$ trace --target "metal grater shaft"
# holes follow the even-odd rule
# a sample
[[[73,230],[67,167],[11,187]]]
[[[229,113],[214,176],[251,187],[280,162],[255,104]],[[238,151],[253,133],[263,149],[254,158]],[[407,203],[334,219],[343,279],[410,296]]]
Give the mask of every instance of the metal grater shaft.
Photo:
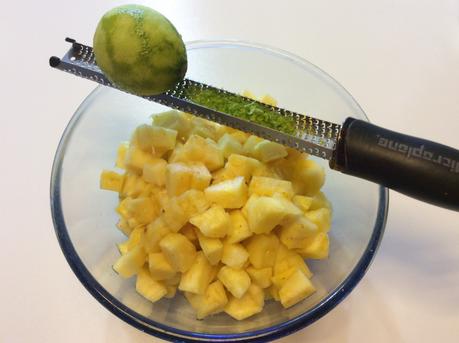
[[[294,119],[295,127],[294,134],[281,132],[229,114],[216,111],[200,105],[192,101],[187,96],[187,92],[192,88],[200,90],[205,89],[211,89],[220,93],[238,97],[249,103],[254,103],[253,99],[246,98],[236,94],[185,78],[173,89],[163,94],[143,97],[148,100],[223,124],[280,143],[325,159],[331,159],[335,148],[337,139],[341,129],[340,125],[332,123],[276,107],[256,102],[260,105],[275,112],[282,116]],[[67,37],[66,41],[71,42],[72,46],[62,59],[51,57],[50,65],[55,68],[99,83],[103,85],[120,89],[108,80],[96,64],[92,47],[78,43],[74,40]]]

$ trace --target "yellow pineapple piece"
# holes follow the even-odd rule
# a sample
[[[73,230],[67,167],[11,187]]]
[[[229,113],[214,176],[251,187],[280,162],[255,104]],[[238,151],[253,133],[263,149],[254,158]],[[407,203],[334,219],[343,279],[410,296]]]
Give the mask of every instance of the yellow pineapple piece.
[[[243,146],[243,145],[250,135],[245,132],[244,132],[237,130],[230,133],[230,135],[234,138]]]
[[[331,226],[331,210],[328,208],[320,208],[320,209],[309,211],[305,213],[305,216],[311,221],[317,225],[319,231],[325,232],[325,233],[329,231]]]
[[[274,299],[276,301],[280,301],[279,294],[279,289],[276,285],[272,284],[266,290],[270,299]]]
[[[117,157],[116,161],[115,166],[121,169],[126,169],[125,161],[127,152],[129,148],[129,142],[122,142],[119,146],[117,150]]]
[[[257,100],[256,96],[250,91],[248,90],[244,90],[241,95],[248,98],[253,100]]]
[[[129,251],[123,255],[117,260],[113,266],[113,268],[118,274],[124,278],[128,278],[138,273],[139,271],[145,263],[146,259],[146,254],[143,246],[139,244]]]
[[[272,267],[267,267],[259,269],[256,268],[252,266],[246,269],[246,270],[250,277],[253,283],[257,284],[259,287],[264,288],[268,288],[272,284],[271,280],[272,276]]]
[[[323,259],[328,257],[329,251],[329,238],[326,232],[320,232],[312,237],[311,237],[303,242],[303,246],[298,249],[294,249],[304,258],[317,259]]]
[[[261,140],[263,141],[257,143],[251,150],[251,155],[257,158],[261,161],[265,163],[273,161],[284,157],[288,155],[286,148],[282,145],[278,143],[266,140]]]
[[[254,267],[259,269],[267,267],[272,267],[276,261],[276,257],[277,251],[279,247],[279,241],[276,235],[272,234],[261,234],[252,236],[248,241],[245,246],[249,254],[249,258],[250,262]]]
[[[262,311],[264,304],[264,293],[262,289],[258,286],[254,284],[251,284],[247,292],[240,298],[230,296],[228,303],[225,307],[224,311],[232,317],[238,320],[243,320]]]
[[[237,154],[233,154],[229,156],[229,157],[224,169],[226,170],[226,175],[228,179],[232,179],[238,176],[243,176],[247,183],[252,176],[254,171],[263,165],[257,160],[253,158],[242,155]]]
[[[133,229],[129,237],[125,242],[118,244],[117,243],[118,249],[122,255],[126,254],[128,252],[138,245],[143,245],[145,232],[145,228],[142,226],[136,227],[138,228]]]
[[[140,198],[134,198],[136,199],[127,198],[124,200],[128,200],[125,205],[127,212],[127,217],[135,219],[139,224],[147,224],[153,221],[159,214],[160,210],[158,205],[153,199],[145,197]]]
[[[313,198],[311,197],[299,195],[295,195],[292,199],[293,204],[297,206],[298,208],[304,212],[307,212],[310,208],[312,204],[313,200]]]
[[[163,237],[172,232],[167,226],[162,217],[158,217],[152,222],[147,226],[146,233],[144,239],[144,243],[146,252],[150,253],[155,252],[160,252],[159,243]]]
[[[257,158],[258,158],[254,153],[254,149],[257,144],[263,141],[263,139],[257,136],[253,135],[252,135],[248,137],[243,146],[243,150],[244,154]]]
[[[125,177],[122,189],[120,193],[120,198],[131,197],[135,198],[142,195],[147,196],[151,189],[151,185],[144,181],[142,178],[135,174],[127,173]]]
[[[178,283],[179,284],[181,279],[182,273],[177,272],[172,278],[166,279],[162,281],[163,284],[167,286],[174,286],[178,287]]]
[[[324,169],[316,162],[310,159],[299,159],[293,166],[293,183],[297,188],[296,193],[309,196],[313,196],[318,193],[320,189],[323,185],[325,181],[325,176]]]
[[[182,149],[181,156],[185,161],[194,162],[200,162],[204,164],[209,171],[213,171],[223,167],[224,163],[223,155],[217,145],[213,140],[204,138],[200,136],[196,135],[191,135],[187,141],[184,145]]]
[[[167,294],[167,290],[165,285],[160,282],[153,279],[150,274],[147,268],[141,268],[137,276],[136,283],[136,291],[151,302],[155,302],[159,300]]]
[[[152,121],[155,126],[163,127],[174,130],[178,132],[177,138],[183,139],[183,138],[187,137],[191,129],[191,122],[187,115],[180,111],[173,110],[168,111],[152,115]]]
[[[119,174],[113,171],[105,170],[103,170],[100,177],[100,188],[106,190],[114,191],[119,193],[122,189],[123,184],[124,180],[124,175]]]
[[[251,283],[250,277],[245,270],[232,268],[227,266],[223,266],[219,271],[217,276],[218,278],[229,292],[236,298],[241,298],[245,294],[249,287]]]
[[[194,261],[189,270],[185,272],[182,276],[178,289],[182,291],[197,294],[204,294],[211,280],[212,268],[207,259],[204,255],[202,251],[198,252]]]
[[[167,292],[165,296],[164,297],[168,299],[171,299],[175,297],[178,286],[174,285],[165,285]]]
[[[277,106],[277,100],[275,99],[271,96],[267,94],[260,99],[260,102],[264,103],[271,106]]]
[[[249,255],[246,249],[240,244],[236,243],[232,244],[225,242],[223,246],[223,254],[221,259],[222,263],[230,267],[237,268],[243,268],[247,260]]]
[[[312,201],[309,209],[307,210],[316,210],[322,208],[327,208],[331,210],[332,209],[331,204],[323,192],[319,191],[312,199]]]
[[[313,222],[304,216],[299,216],[293,221],[281,227],[279,231],[279,239],[284,245],[290,249],[301,248],[303,245],[303,240],[314,235],[318,232],[318,226]]]
[[[133,228],[130,227],[126,219],[122,217],[118,220],[117,226],[120,230],[122,232],[127,236],[129,236],[133,229]]]
[[[227,133],[226,133],[219,139],[218,144],[218,148],[222,151],[224,159],[225,158],[226,159],[232,154],[241,154],[243,149],[241,144],[236,138],[231,135]]]
[[[222,283],[217,280],[209,285],[206,290],[204,294],[195,294],[186,292],[185,295],[187,299],[196,312],[197,319],[202,319],[210,315],[222,312],[224,308],[228,301],[226,293]]]
[[[192,225],[193,224],[188,223],[183,227],[181,228],[180,233],[182,234],[195,245],[195,247],[199,248],[199,245],[197,233],[197,228]]]
[[[279,297],[282,305],[286,308],[288,308],[294,305],[309,296],[316,291],[316,289],[308,278],[300,271],[298,270],[294,273],[293,273],[279,290]]]
[[[172,265],[173,269],[182,272],[186,272],[192,265],[196,256],[196,249],[194,245],[183,235],[178,233],[169,233],[158,243],[167,260]]]
[[[229,216],[222,207],[217,205],[213,205],[207,210],[203,213],[193,217],[190,219],[190,223],[197,227],[203,235],[212,238],[221,238],[225,236],[229,230],[231,224]]]
[[[148,261],[149,269],[151,277],[155,280],[164,280],[173,278],[177,272],[168,261],[163,253],[159,252],[160,253],[150,253],[148,256]]]
[[[249,195],[256,194],[262,196],[272,196],[276,193],[280,194],[289,199],[293,198],[294,193],[292,183],[289,181],[276,179],[274,178],[258,176],[253,176],[249,185]]]
[[[211,265],[216,266],[220,261],[222,257],[223,253],[223,243],[217,238],[210,238],[205,236],[198,231],[197,234],[200,246],[203,252]]]
[[[282,258],[282,248],[280,248],[278,252],[278,256],[276,257],[276,261],[274,265],[273,272],[274,276],[281,275],[287,275],[288,278],[293,271],[299,270],[303,272],[307,276],[305,277],[311,278],[313,274],[312,273],[303,258],[303,257],[294,251],[288,250],[286,251],[284,256]]]
[[[217,141],[225,131],[225,127],[212,121],[201,118],[192,115],[191,120],[191,128],[189,136],[196,135],[203,138],[208,138]]]
[[[254,234],[250,230],[247,221],[244,216],[240,210],[234,210],[229,213],[231,225],[227,234],[226,243],[238,243],[248,238]]]
[[[210,203],[207,198],[204,192],[197,190],[193,189],[189,189],[176,198],[177,203],[181,208],[188,219],[194,216],[202,213],[210,207]]]
[[[159,158],[154,158],[152,162],[149,162],[143,165],[143,169],[142,176],[144,180],[156,186],[161,187],[165,185],[166,181],[166,173],[167,161]]]
[[[153,155],[149,152],[146,152],[137,147],[138,146],[131,145],[126,153],[125,160],[125,164],[127,169],[137,174],[141,174],[143,169],[143,165],[146,163],[151,163],[154,159]]]
[[[204,192],[207,198],[210,202],[214,203],[223,207],[231,209],[240,208],[246,203],[247,199],[247,186],[244,180],[244,177],[240,176],[233,179],[224,181],[213,185],[206,188]]]
[[[165,151],[170,150],[174,148],[176,144],[177,135],[177,131],[165,127],[145,125],[141,125],[137,130],[138,130],[140,127],[141,131],[135,131],[136,137],[136,141],[138,145],[142,139],[143,143],[141,146],[145,149],[143,150],[159,149]]]
[[[278,225],[279,225],[287,214],[286,209],[282,202],[279,199],[265,196],[256,196],[252,195],[244,208],[243,213],[246,211],[246,215],[250,230],[254,233],[259,234],[264,233],[268,233]]]
[[[189,189],[193,189],[204,190],[209,184],[212,176],[207,169],[202,163],[182,163],[179,162],[175,163],[170,163],[166,169],[166,188],[170,196],[179,195]]]
[[[177,232],[185,225],[189,218],[188,217],[184,210],[180,205],[177,198],[175,197],[169,199],[167,203],[163,209],[163,212],[161,216],[168,227],[172,231]]]

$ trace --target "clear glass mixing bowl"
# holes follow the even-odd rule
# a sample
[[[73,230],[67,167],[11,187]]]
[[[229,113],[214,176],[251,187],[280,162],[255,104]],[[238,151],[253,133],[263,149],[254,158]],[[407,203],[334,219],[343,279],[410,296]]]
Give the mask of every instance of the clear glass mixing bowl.
[[[164,299],[153,305],[136,293],[134,279],[124,280],[111,269],[119,254],[115,244],[124,240],[123,234],[115,228],[117,217],[114,210],[118,200],[116,193],[99,190],[99,176],[102,169],[113,167],[118,143],[128,140],[133,129],[140,124],[149,122],[149,115],[164,110],[162,106],[116,90],[99,86],[85,99],[74,115],[64,133],[56,153],[51,180],[51,204],[55,230],[63,252],[76,275],[92,295],[111,312],[141,330],[168,340],[247,341],[269,340],[289,334],[308,325],[330,311],[355,287],[366,271],[382,238],[387,210],[387,190],[377,185],[333,171],[325,161],[317,160],[326,167],[327,180],[324,189],[334,207],[333,223],[331,233],[330,257],[325,261],[309,261],[317,293],[289,309],[284,309],[277,303],[268,300],[262,313],[239,322],[223,313],[201,321],[195,319],[194,313],[181,294],[172,300]],[[348,115],[366,120],[364,112],[346,90],[327,74],[307,61],[283,51],[249,43],[229,41],[207,42],[194,42],[187,45],[189,62],[187,77],[236,92],[250,90],[257,95],[271,94],[279,101],[279,106],[341,124]]]

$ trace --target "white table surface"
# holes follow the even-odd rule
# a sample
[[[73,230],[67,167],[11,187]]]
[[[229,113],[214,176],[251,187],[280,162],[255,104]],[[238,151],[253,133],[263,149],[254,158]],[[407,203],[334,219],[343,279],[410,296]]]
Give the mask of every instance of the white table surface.
[[[62,38],[70,35],[84,42],[91,42],[93,30],[102,13],[120,1],[3,1],[0,12],[1,87],[0,142],[1,149],[0,196],[0,342],[157,342],[161,341],[131,327],[111,314],[90,296],[71,271],[60,250],[52,226],[49,204],[49,176],[54,153],[64,128],[77,106],[95,86],[86,80],[72,79],[47,67],[49,55],[63,53],[67,47]],[[349,90],[374,122],[389,128],[459,147],[459,2],[455,0],[430,0],[260,1],[163,0],[138,2],[151,5],[171,19],[186,40],[233,38],[268,44],[296,53],[325,69]],[[375,260],[362,282],[336,309],[309,327],[278,342],[459,342],[459,214],[419,202],[391,191],[389,216],[385,236]]]

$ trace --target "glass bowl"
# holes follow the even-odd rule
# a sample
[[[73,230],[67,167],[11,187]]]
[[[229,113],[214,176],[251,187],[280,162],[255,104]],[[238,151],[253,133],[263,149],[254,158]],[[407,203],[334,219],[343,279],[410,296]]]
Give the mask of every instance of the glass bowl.
[[[306,326],[323,316],[347,296],[364,275],[375,253],[383,233],[387,211],[387,190],[377,185],[330,170],[326,161],[318,160],[326,169],[327,180],[324,189],[334,208],[332,228],[330,234],[330,258],[320,261],[307,261],[314,274],[313,281],[318,290],[310,297],[287,310],[278,303],[269,300],[261,313],[243,321],[237,321],[223,313],[203,320],[196,320],[192,309],[181,295],[152,304],[136,293],[134,277],[125,281],[112,270],[112,265],[119,255],[116,244],[126,239],[116,227],[117,217],[114,210],[118,200],[116,193],[98,190],[100,170],[113,168],[117,149],[120,142],[128,140],[133,129],[140,124],[150,122],[149,115],[166,109],[162,106],[110,88],[99,86],[83,101],[66,128],[56,153],[51,180],[51,207],[56,234],[66,259],[78,278],[92,295],[109,310],[123,320],[143,331],[164,339],[178,341],[265,341],[287,335]],[[278,100],[279,106],[341,124],[347,116],[366,119],[364,112],[346,90],[319,68],[300,58],[280,50],[248,43],[232,41],[199,42],[187,44],[189,64],[187,77],[236,92],[248,90],[259,96],[269,94]]]

